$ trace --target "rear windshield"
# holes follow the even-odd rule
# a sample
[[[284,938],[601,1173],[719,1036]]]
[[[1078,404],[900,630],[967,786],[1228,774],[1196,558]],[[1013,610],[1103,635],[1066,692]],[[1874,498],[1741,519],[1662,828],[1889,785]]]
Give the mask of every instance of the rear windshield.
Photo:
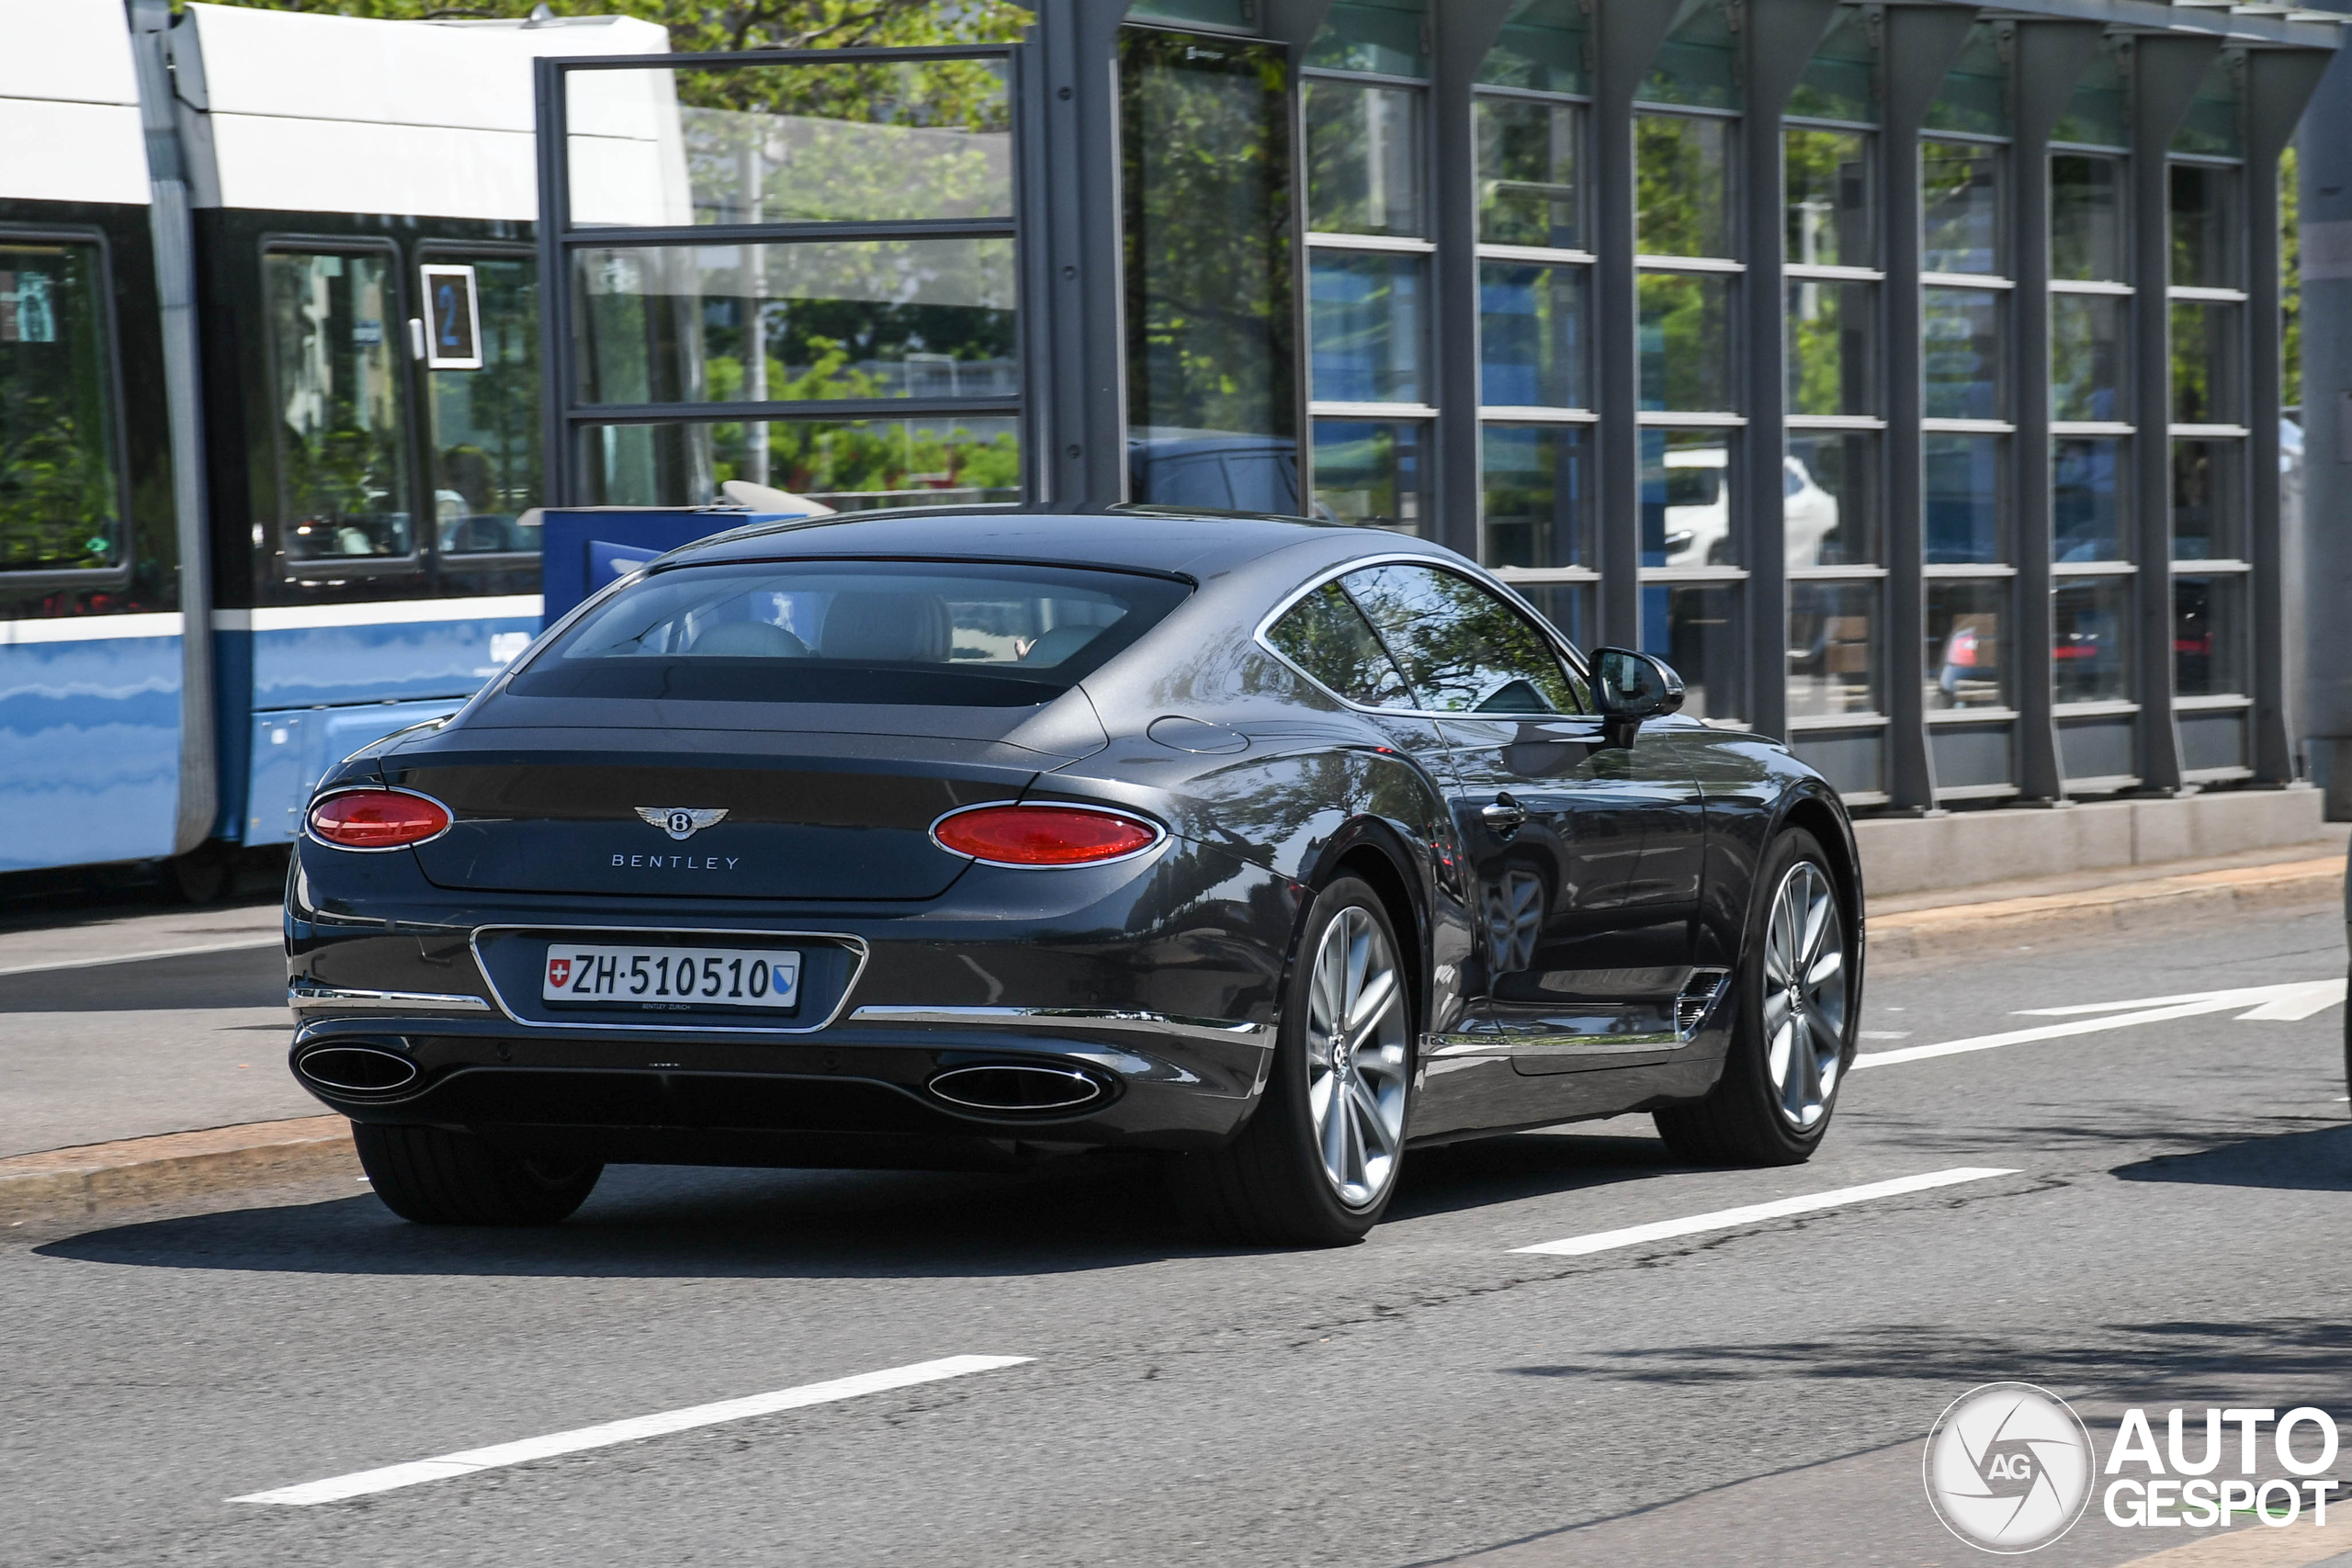
[[[518,695],[990,706],[1035,705],[1058,696],[1135,640],[1188,595],[1188,586],[1167,579],[1080,569],[974,562],[813,561],[688,568],[659,572],[622,591],[537,656],[508,688]]]

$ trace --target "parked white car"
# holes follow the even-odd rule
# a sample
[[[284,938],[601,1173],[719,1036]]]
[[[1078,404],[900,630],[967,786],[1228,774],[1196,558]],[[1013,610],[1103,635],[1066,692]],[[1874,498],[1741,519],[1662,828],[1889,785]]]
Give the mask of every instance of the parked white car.
[[[1667,473],[1664,525],[1665,565],[1671,566],[1724,564],[1732,561],[1728,491],[1724,482],[1729,448],[1713,446],[1667,451],[1664,457]],[[1790,569],[1817,564],[1827,538],[1839,525],[1839,502],[1817,482],[1804,461],[1792,456],[1783,458],[1783,499],[1784,559]]]

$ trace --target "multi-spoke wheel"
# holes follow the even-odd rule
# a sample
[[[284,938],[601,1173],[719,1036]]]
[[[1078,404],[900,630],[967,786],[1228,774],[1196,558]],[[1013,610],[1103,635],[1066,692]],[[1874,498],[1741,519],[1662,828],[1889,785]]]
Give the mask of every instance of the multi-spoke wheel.
[[[1759,870],[1750,924],[1740,957],[1728,1052],[1721,1077],[1703,1100],[1655,1112],[1659,1132],[1678,1157],[1702,1163],[1787,1164],[1808,1158],[1826,1132],[1850,1051],[1851,1023],[1858,1008],[1855,968],[1848,948],[1842,900],[1822,845],[1807,832],[1792,829],[1770,844]]]
[[[1357,1240],[1377,1221],[1395,1190],[1403,1155],[1411,1088],[1414,1000],[1393,924],[1378,896],[1363,881],[1344,875],[1323,889],[1309,911],[1285,987],[1276,1048],[1262,1101],[1240,1134],[1225,1149],[1188,1157],[1178,1168],[1180,1187],[1198,1217],[1221,1236],[1262,1244],[1325,1246]]]
[[[1347,905],[1324,929],[1314,960],[1306,1026],[1307,1100],[1323,1170],[1343,1204],[1358,1210],[1380,1200],[1393,1181],[1401,1151],[1408,1062],[1403,987],[1393,946],[1370,909]]]
[[[1826,1115],[1843,1064],[1848,1007],[1845,949],[1835,889],[1818,864],[1802,859],[1788,870],[1774,896],[1766,935],[1760,1020],[1766,1043],[1768,1079],[1776,1088],[1779,1111],[1795,1129],[1809,1130]]]

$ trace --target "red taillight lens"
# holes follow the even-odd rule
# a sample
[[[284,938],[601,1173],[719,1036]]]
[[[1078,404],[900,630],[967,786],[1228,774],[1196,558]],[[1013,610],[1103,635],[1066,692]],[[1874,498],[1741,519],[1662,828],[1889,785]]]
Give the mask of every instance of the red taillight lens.
[[[395,790],[375,789],[343,792],[316,804],[309,815],[311,833],[326,843],[351,849],[390,849],[413,844],[435,837],[448,828],[452,818],[446,808],[427,797]]]
[[[957,813],[939,822],[933,830],[937,841],[951,851],[993,863],[1027,866],[1082,865],[1118,858],[1150,847],[1161,836],[1156,829],[1135,819],[1104,811],[1072,807],[1042,805],[988,807]]]

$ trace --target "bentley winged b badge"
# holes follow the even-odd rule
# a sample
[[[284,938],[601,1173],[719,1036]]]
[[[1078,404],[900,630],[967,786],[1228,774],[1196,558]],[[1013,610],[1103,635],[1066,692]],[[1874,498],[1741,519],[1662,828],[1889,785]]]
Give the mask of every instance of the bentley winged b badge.
[[[663,829],[673,840],[685,841],[699,830],[716,824],[728,815],[728,808],[701,808],[639,807],[635,808],[639,816],[649,824]]]

